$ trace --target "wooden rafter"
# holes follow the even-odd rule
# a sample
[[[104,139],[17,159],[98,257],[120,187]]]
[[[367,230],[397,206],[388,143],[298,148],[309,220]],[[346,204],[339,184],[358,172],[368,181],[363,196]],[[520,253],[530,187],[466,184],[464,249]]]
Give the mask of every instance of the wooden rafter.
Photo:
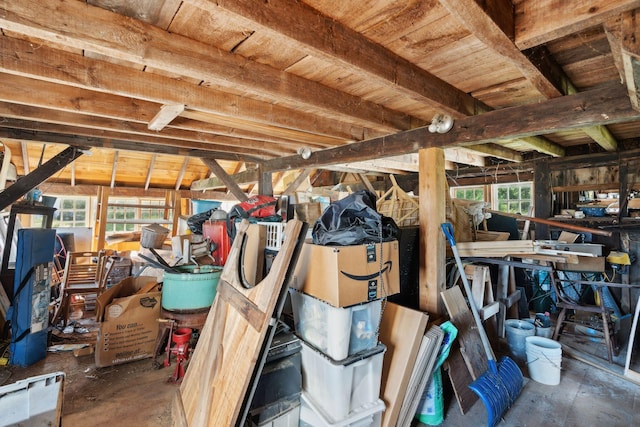
[[[257,95],[276,96],[286,105],[304,105],[322,115],[340,120],[346,113],[355,122],[365,126],[380,126],[381,119],[390,131],[409,128],[412,124],[409,116],[314,82],[275,69],[255,62],[251,62],[225,51],[183,36],[166,32],[154,26],[139,21],[136,26],[130,25],[130,20],[122,15],[80,2],[66,2],[64,8],[60,8],[58,2],[53,0],[41,0],[37,8],[29,7],[18,2],[0,7],[0,27],[43,39],[56,39],[57,42],[76,49],[84,49],[167,72],[210,82],[234,93],[241,91]],[[68,25],[68,16],[83,16],[72,26]],[[101,28],[100,37],[95,37],[95,28]]]
[[[186,170],[190,160],[190,156],[185,156],[179,173],[175,184],[175,190],[179,190],[182,184]]]
[[[117,170],[118,160],[119,156],[119,152],[117,149],[114,153],[113,161],[112,166],[112,170],[110,184],[110,188],[114,188],[115,186],[115,182]]]
[[[151,157],[149,167],[148,165],[147,177],[145,181],[145,187],[144,185],[145,190],[148,190],[152,175],[154,170],[155,164],[157,158],[157,154],[155,152]]]
[[[636,0],[610,0],[597,2],[597,5],[592,2],[576,2],[560,0],[538,0],[534,1],[520,1],[515,4],[515,44],[521,49],[531,48],[602,23],[608,19],[626,11],[632,10],[640,7],[640,2]]]
[[[517,67],[528,81],[547,99],[578,92],[559,66],[552,62],[545,49],[536,49],[528,56],[522,52],[518,48],[505,32],[512,29],[504,30],[484,11],[479,3],[474,0],[441,0],[442,4],[468,28],[477,37],[486,45],[507,59]],[[584,132],[605,149],[612,151],[617,148],[617,143],[611,133],[603,126],[597,127],[585,127]],[[541,149],[543,145],[535,142],[532,146]],[[550,68],[549,72],[545,72],[544,65]],[[554,154],[546,150],[540,150],[548,154]],[[535,61],[530,60],[533,56]],[[525,143],[530,142],[524,139]],[[557,145],[548,143],[552,146]]]

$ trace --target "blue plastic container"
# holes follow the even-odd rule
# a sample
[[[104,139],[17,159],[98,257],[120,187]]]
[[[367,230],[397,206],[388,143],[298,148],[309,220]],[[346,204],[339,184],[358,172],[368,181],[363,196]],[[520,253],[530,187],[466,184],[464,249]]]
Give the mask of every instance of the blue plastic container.
[[[218,208],[221,204],[221,202],[212,200],[198,200],[192,199],[192,209],[194,215],[208,211],[208,210]]]

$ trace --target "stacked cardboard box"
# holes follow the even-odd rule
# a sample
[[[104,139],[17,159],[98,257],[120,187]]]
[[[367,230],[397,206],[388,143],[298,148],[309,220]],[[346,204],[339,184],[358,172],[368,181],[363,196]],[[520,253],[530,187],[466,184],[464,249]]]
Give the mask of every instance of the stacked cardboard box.
[[[387,348],[378,342],[379,327],[385,298],[399,292],[398,241],[348,246],[321,246],[305,242],[290,285],[290,293],[296,332],[302,340],[302,363],[303,389],[300,416],[300,425],[326,426],[341,425],[379,425],[385,406],[380,397],[380,388],[384,353]]]

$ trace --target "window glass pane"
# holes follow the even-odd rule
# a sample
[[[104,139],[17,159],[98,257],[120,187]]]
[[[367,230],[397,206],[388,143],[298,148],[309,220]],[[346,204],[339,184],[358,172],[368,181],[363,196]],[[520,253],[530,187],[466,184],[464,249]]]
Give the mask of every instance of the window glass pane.
[[[520,187],[518,186],[511,186],[513,187],[509,187],[509,194],[508,196],[510,200],[518,200],[520,197]]]
[[[484,199],[484,188],[480,186],[474,186],[472,187],[459,187],[455,188],[455,190],[451,192],[452,197],[461,199],[483,201]],[[163,210],[158,210],[160,216],[157,218],[161,218],[163,214]]]
[[[53,227],[81,227],[88,226],[89,210],[89,197],[71,197],[57,196],[58,201],[57,206],[58,208],[54,214]]]

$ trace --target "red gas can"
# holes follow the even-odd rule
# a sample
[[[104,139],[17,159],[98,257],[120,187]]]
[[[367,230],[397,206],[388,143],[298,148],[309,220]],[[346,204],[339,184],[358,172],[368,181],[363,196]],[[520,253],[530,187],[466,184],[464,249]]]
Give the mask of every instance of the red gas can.
[[[208,238],[211,242],[215,243],[216,249],[212,251],[212,256],[214,259],[214,265],[220,266],[224,266],[225,263],[230,250],[231,242],[230,238],[227,232],[227,228],[226,213],[224,219],[220,218],[215,218],[215,212],[211,219],[206,221],[202,225],[202,233],[204,238]]]

